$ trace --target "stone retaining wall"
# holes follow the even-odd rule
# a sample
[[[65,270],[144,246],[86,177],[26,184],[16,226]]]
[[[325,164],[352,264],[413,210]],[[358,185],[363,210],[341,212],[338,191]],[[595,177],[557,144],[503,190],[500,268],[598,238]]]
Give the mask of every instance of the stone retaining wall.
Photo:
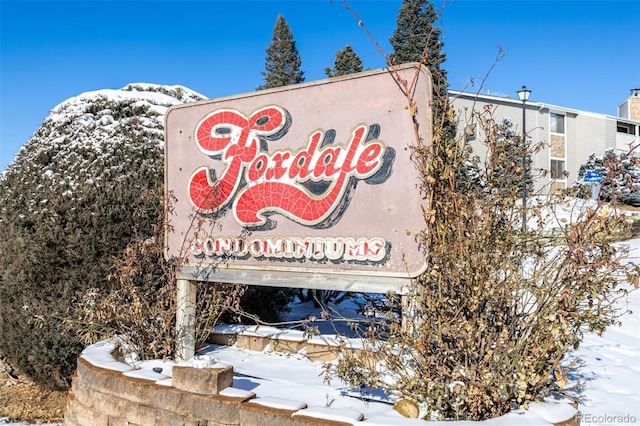
[[[378,417],[374,419],[363,419],[362,414],[352,410],[344,410],[327,407],[314,407],[308,408],[306,404],[267,396],[257,397],[255,393],[238,389],[228,388],[215,395],[204,395],[182,389],[191,389],[187,384],[180,388],[159,384],[155,381],[124,375],[117,365],[110,366],[107,358],[106,367],[97,365],[92,362],[97,356],[80,356],[67,403],[64,426],[118,426],[123,425],[158,426],[342,426],[355,424],[365,426],[395,425],[400,419],[396,417]],[[578,426],[579,422],[577,415],[555,426]],[[403,424],[420,425],[426,423],[416,419],[401,419]],[[228,369],[221,369],[219,383],[227,382]],[[198,370],[188,367],[186,380],[196,375]],[[108,350],[105,355],[112,357],[114,364],[127,365],[117,361]],[[174,369],[174,381],[179,370]]]
[[[334,426],[343,426],[352,424],[305,416],[297,410],[279,409],[248,402],[255,398],[255,394],[245,397],[235,397],[220,395],[206,396],[179,390],[175,388],[156,384],[147,380],[124,376],[119,372],[95,366],[80,357],[67,404],[64,422],[64,426],[118,426],[122,425],[159,426],[228,426],[232,425],[253,426],[309,426],[313,425]]]

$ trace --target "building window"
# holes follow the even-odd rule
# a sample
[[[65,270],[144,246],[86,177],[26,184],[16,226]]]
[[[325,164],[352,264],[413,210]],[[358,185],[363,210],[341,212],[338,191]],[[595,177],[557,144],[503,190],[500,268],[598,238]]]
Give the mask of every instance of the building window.
[[[630,124],[627,123],[617,122],[617,132],[620,133],[630,134],[634,134],[634,126]]]
[[[555,133],[563,134],[565,133],[564,126],[564,118],[565,116],[561,114],[551,113],[550,116],[550,132]]]
[[[564,173],[565,169],[565,161],[563,160],[559,160],[551,159],[550,163],[551,167],[550,173],[552,179],[565,179]]]

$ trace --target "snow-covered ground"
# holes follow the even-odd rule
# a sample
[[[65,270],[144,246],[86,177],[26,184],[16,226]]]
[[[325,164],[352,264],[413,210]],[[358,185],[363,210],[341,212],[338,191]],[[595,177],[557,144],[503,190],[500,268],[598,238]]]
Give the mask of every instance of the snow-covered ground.
[[[288,355],[270,351],[268,346],[263,352],[212,345],[199,354],[212,356],[219,362],[233,365],[236,375],[231,392],[252,391],[262,398],[276,402],[281,400],[306,402],[310,407],[329,407],[340,410],[363,412],[367,421],[362,425],[422,425],[422,421],[401,418],[387,403],[363,398],[350,392],[344,384],[335,380],[328,384],[323,381],[322,366],[321,362],[311,362],[301,355]],[[583,383],[580,401],[581,426],[640,424],[640,291],[631,291],[627,301],[620,309],[629,309],[633,312],[622,317],[622,326],[609,328],[603,335],[587,334],[579,349],[573,355],[582,365],[578,375],[571,378]],[[540,425],[549,424],[567,415],[567,405],[558,406],[551,403],[545,404],[531,404],[529,410],[520,409],[500,418],[481,423],[485,425]],[[143,371],[139,374],[157,378],[151,370],[153,366],[164,365],[163,374],[169,374],[171,363],[162,364],[158,361],[150,361],[138,365]],[[630,247],[630,262],[640,262],[640,238],[621,243]],[[293,314],[299,315],[305,312],[306,305],[295,305]],[[475,422],[446,422],[451,426],[469,425]],[[100,364],[101,355],[90,356],[96,364]],[[24,423],[4,423],[0,418],[0,424],[18,426]],[[170,377],[165,377],[164,384],[170,384]]]
[[[586,335],[583,342],[575,355],[583,364],[578,379],[584,382],[583,395],[580,401],[580,410],[582,414],[582,426],[624,424],[640,424],[640,290],[630,292],[627,303],[620,308],[633,311],[621,318],[621,327],[610,327],[600,336],[592,333]],[[640,238],[621,243],[630,246],[630,261],[640,264]]]
[[[582,426],[640,424],[640,291],[630,291],[628,299],[619,308],[632,311],[621,318],[621,327],[611,327],[600,336],[589,332],[580,347],[573,355],[582,366],[573,380],[582,383],[579,408]],[[325,405],[327,400],[332,407],[362,411],[367,419],[386,418],[389,425],[415,425],[417,421],[400,418],[387,404],[371,401],[363,401],[349,391],[342,383],[332,381],[330,386],[322,382],[321,365],[302,360],[297,357],[271,353],[246,351],[231,347],[212,347],[208,352],[221,361],[234,365],[235,370],[250,377],[236,380],[234,386],[248,389],[260,395],[267,395],[306,402],[310,405]],[[522,409],[497,419],[481,423],[485,425],[539,425],[551,421],[560,421],[565,412],[550,404],[532,404],[528,411]],[[629,261],[640,264],[640,238],[620,243],[629,247]],[[321,323],[320,328],[323,333],[330,333],[332,324]],[[304,306],[296,305],[292,316],[300,315],[304,310]],[[474,422],[446,422],[451,426],[472,424]],[[344,307],[341,314],[348,316],[348,308]],[[283,368],[287,371],[286,375],[281,374]]]

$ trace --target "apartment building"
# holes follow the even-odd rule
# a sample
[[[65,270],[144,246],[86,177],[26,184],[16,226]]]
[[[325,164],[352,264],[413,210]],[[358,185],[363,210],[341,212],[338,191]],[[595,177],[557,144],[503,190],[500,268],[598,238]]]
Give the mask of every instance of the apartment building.
[[[519,134],[525,129],[529,143],[544,142],[544,148],[532,157],[531,169],[542,169],[550,171],[547,176],[538,180],[536,190],[548,188],[552,190],[569,186],[577,180],[580,166],[585,163],[592,153],[599,155],[611,148],[628,151],[630,146],[640,144],[640,89],[632,89],[629,97],[618,105],[617,117],[529,100],[523,103],[520,99],[453,91],[449,91],[450,101],[459,121],[458,128],[459,134],[466,132],[474,148],[474,152],[482,157],[486,152],[482,143],[483,135],[482,130],[478,127],[472,111],[482,111],[488,107],[496,123],[500,123],[507,117],[513,124],[512,130]]]

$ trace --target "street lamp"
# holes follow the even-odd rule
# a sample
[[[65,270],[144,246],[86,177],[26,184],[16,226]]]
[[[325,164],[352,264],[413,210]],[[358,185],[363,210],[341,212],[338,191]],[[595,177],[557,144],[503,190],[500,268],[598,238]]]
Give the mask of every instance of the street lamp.
[[[528,101],[531,91],[523,85],[521,89],[517,91],[518,96],[522,103],[522,142],[524,147],[522,159],[523,176],[522,191],[522,230],[526,231],[527,224],[526,219],[527,197],[527,153],[528,151],[526,141],[526,102]]]

